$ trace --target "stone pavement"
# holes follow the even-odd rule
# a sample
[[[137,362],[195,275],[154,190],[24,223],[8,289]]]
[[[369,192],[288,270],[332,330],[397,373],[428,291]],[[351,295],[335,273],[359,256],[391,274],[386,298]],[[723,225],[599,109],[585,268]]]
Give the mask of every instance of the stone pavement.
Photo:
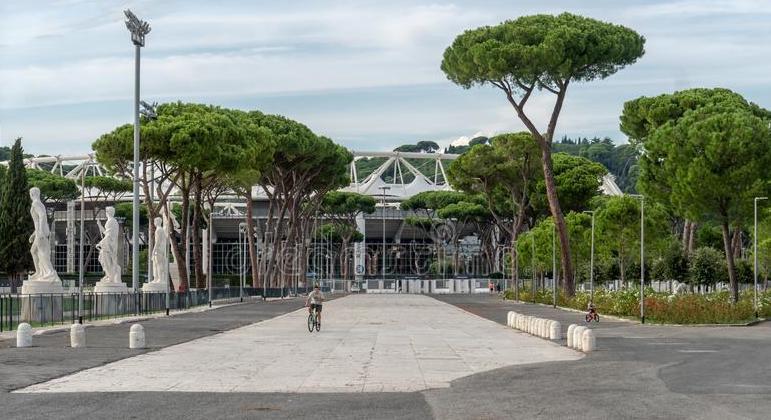
[[[580,359],[584,355],[546,341],[512,330],[426,296],[416,295],[353,295],[325,303],[321,333],[308,333],[306,325],[307,311],[300,310],[265,321],[169,347],[28,387],[18,392],[130,392],[135,391],[216,392],[407,392],[449,386],[451,381],[480,372],[515,365]]]

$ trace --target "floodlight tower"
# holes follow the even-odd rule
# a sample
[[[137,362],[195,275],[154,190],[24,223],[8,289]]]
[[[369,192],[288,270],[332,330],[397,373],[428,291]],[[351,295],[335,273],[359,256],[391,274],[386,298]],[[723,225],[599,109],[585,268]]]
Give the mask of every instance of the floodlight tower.
[[[139,152],[140,130],[140,101],[139,97],[140,87],[140,50],[145,44],[145,37],[151,30],[150,25],[146,22],[139,19],[128,9],[124,11],[126,19],[125,23],[127,28],[131,34],[131,39],[132,43],[135,47],[135,75],[134,98],[134,128],[133,151],[133,197],[132,220],[132,287],[134,295],[135,314],[139,312],[138,292],[139,280],[139,166],[140,155]]]

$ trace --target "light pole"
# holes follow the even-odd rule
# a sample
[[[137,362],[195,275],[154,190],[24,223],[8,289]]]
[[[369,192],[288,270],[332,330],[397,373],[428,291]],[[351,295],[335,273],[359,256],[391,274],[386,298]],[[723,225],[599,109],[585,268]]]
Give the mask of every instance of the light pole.
[[[138,303],[139,265],[139,165],[140,155],[139,151],[140,133],[140,121],[139,117],[140,99],[140,50],[145,44],[145,37],[151,30],[150,25],[146,22],[139,19],[128,9],[124,11],[126,18],[125,24],[131,35],[131,40],[135,48],[135,75],[134,98],[134,125],[133,148],[133,197],[132,220],[132,286],[134,297],[135,314],[139,312]]]
[[[79,282],[78,286],[79,290],[78,303],[78,323],[83,325],[83,306],[84,308],[83,295],[84,271],[85,270],[84,259],[84,218],[85,184],[84,185],[85,174],[87,167],[85,163],[81,171],[81,195],[80,218],[79,251]]]
[[[557,296],[557,277],[556,254],[556,222],[553,226],[552,239],[553,239],[552,243],[553,253],[552,252],[553,272],[552,280],[553,286],[553,307],[556,308]]]
[[[585,211],[583,212],[591,214],[591,243],[590,266],[590,303],[593,303],[594,283],[593,285],[594,275],[594,239],[595,217],[595,211]]]
[[[243,286],[245,274],[245,255],[243,243],[245,242],[247,231],[246,233],[245,224],[243,222],[239,224],[239,297],[241,302],[243,302]]]
[[[535,302],[535,285],[536,267],[535,244],[535,236],[533,231],[531,229],[531,246],[532,250],[531,261],[532,266],[531,285],[531,293],[533,298],[533,302]]]
[[[641,267],[640,276],[640,312],[641,322],[643,325],[645,321],[644,306],[644,201],[644,196],[640,194],[635,194],[630,196],[640,198],[640,252],[641,252],[640,256],[641,260],[640,263]]]
[[[382,214],[382,253],[383,251],[382,260],[382,279],[385,283],[386,269],[386,240],[385,217],[385,201],[386,191],[391,189],[389,186],[382,186],[378,188],[382,191],[382,206],[381,210]]]
[[[212,242],[213,236],[213,226],[212,222],[213,216],[213,211],[214,207],[210,204],[209,209],[207,236],[208,245],[207,250],[207,257],[208,289],[208,293],[209,307],[212,307],[213,291],[212,289],[213,285],[213,261],[212,263],[213,252],[212,248],[213,246]]]
[[[758,220],[757,211],[758,201],[763,200],[767,200],[769,197],[754,197],[754,228],[753,243],[754,265],[753,271],[754,281],[754,305],[755,317],[758,318],[758,300],[757,296],[758,288],[757,280],[758,268],[758,253],[757,249],[758,223],[757,218]]]

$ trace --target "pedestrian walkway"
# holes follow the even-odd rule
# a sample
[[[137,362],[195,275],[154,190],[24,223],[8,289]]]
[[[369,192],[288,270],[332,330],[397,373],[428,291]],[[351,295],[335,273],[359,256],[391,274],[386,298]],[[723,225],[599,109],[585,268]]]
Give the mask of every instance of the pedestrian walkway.
[[[122,360],[26,388],[20,392],[113,392],[138,391],[215,392],[388,392],[414,391],[447,386],[454,379],[506,366],[581,359],[581,354],[541,339],[521,333],[426,296],[414,295],[352,295],[324,304],[322,331],[309,334],[306,324],[307,312],[303,309],[265,321]]]

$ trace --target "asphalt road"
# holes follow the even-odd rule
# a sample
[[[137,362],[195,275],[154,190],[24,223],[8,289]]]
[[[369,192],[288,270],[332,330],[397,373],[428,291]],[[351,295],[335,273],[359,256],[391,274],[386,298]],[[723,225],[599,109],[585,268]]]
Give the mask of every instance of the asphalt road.
[[[137,354],[125,348],[129,325],[90,328],[88,341],[99,345],[85,349],[68,349],[66,333],[35,337],[36,347],[29,349],[0,348],[0,419],[55,419],[144,419],[167,418],[210,419],[252,418],[347,418],[534,419],[766,419],[771,418],[771,365],[767,352],[771,343],[771,325],[767,323],[751,327],[675,327],[642,325],[602,320],[596,330],[599,350],[578,361],[554,362],[506,367],[455,380],[451,387],[411,393],[303,394],[125,392],[119,393],[15,394],[7,391]],[[300,301],[249,303],[208,312],[143,322],[151,345],[156,349],[276,316],[301,307]],[[574,319],[580,322],[582,315],[541,306],[504,302],[494,295],[454,295],[435,297],[495,322],[504,323],[507,310],[561,319],[564,328]]]

